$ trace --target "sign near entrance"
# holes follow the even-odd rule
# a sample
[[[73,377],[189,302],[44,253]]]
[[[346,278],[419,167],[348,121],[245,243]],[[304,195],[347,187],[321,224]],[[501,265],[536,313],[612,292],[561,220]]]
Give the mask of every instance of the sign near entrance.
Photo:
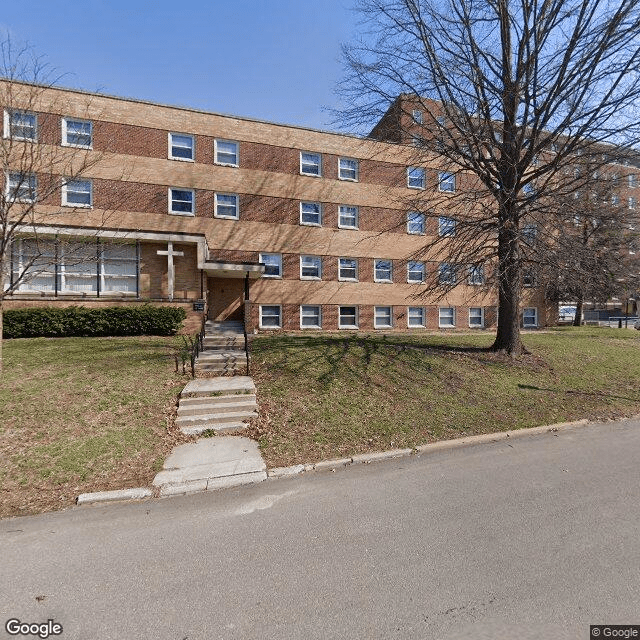
[[[198,300],[193,303],[193,310],[202,312],[205,308],[205,301],[203,300]]]

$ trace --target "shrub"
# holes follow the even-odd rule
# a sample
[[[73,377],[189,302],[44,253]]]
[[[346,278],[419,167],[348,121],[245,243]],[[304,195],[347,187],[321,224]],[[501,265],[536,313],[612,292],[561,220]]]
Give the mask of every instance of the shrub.
[[[90,337],[152,335],[166,336],[175,334],[186,317],[184,309],[177,307],[167,307],[144,304],[93,309],[76,306],[62,308],[54,307],[28,308],[4,311],[3,338],[52,337]]]

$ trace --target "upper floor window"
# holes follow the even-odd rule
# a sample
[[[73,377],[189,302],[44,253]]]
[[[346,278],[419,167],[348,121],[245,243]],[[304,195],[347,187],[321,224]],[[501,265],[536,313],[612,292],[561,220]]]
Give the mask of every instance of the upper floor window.
[[[633,188],[637,187],[637,178],[636,174],[629,174],[628,177],[628,187]]]
[[[62,145],[90,149],[92,148],[92,123],[89,121],[67,118],[62,118]]]
[[[302,255],[300,258],[300,279],[306,279],[319,280],[321,279],[322,265],[322,261],[320,256],[306,255]]]
[[[14,110],[12,111],[5,111],[4,118],[4,135],[13,139],[22,140],[36,141],[37,137],[37,118],[36,114],[24,111]]]
[[[218,218],[239,219],[239,197],[237,194],[219,193],[215,193],[214,208],[214,216]]]
[[[393,282],[392,273],[392,261],[384,259],[379,259],[374,261],[374,282],[384,282],[389,283]]]
[[[426,174],[425,169],[417,167],[407,167],[407,185],[409,188],[424,189],[426,182]]]
[[[278,253],[259,253],[259,262],[265,265],[264,277],[277,278],[282,278],[282,255]]]
[[[300,224],[319,226],[322,224],[322,208],[320,203],[316,202],[300,202]]]
[[[318,177],[322,175],[321,154],[301,151],[300,154],[300,173],[306,175]]]
[[[339,211],[338,226],[343,228],[358,229],[358,206],[339,205]]]
[[[523,226],[522,231],[522,238],[526,243],[531,244],[536,241],[538,230],[536,223],[528,223]]]
[[[169,188],[169,213],[181,215],[195,215],[195,193],[193,190],[174,188]]]
[[[6,196],[9,201],[16,201],[28,203],[32,203],[36,201],[36,190],[37,182],[35,174],[17,173],[8,173]]]
[[[423,235],[425,232],[425,215],[421,213],[417,212],[407,212],[407,233],[412,234]]]
[[[413,110],[412,113],[412,118],[416,124],[422,124],[423,122],[423,112],[420,110]]]
[[[344,180],[357,181],[359,172],[359,165],[358,160],[347,158],[339,158],[339,179]]]
[[[85,180],[76,179],[72,180],[64,180],[62,187],[62,205],[66,206],[90,208],[92,205],[92,184],[91,180]]]
[[[214,152],[215,164],[238,167],[239,163],[239,143],[234,141],[216,139],[214,142]]]
[[[442,127],[444,127],[446,124],[446,117],[441,115],[436,117],[436,122]]]
[[[612,194],[611,199],[611,204],[615,206],[619,205],[620,203],[620,198],[618,194]]]
[[[628,208],[631,209],[635,209],[637,204],[637,201],[635,197],[629,197],[628,200]]]
[[[473,265],[469,267],[468,276],[468,285],[483,285],[485,280],[484,275],[484,269],[482,265]]]
[[[169,158],[179,160],[194,160],[194,140],[193,136],[189,135],[173,133],[169,133]]]
[[[352,258],[339,258],[339,262],[338,279],[348,281],[358,281],[358,269],[357,260]]]
[[[439,235],[443,237],[450,237],[455,236],[456,228],[456,220],[452,218],[444,216],[439,216]]]
[[[420,261],[409,261],[407,264],[407,283],[423,283],[425,280],[425,263]]]
[[[457,279],[457,270],[455,265],[447,263],[442,263],[439,267],[439,284],[455,284]]]
[[[442,192],[455,192],[456,187],[455,180],[455,175],[450,172],[439,172],[439,190]]]

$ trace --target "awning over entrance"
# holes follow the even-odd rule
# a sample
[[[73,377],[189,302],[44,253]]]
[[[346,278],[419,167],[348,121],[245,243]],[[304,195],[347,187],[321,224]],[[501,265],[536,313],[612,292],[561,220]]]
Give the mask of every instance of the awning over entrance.
[[[227,278],[243,278],[248,277],[251,279],[258,279],[263,275],[265,268],[264,264],[256,263],[213,262],[206,261],[201,269],[210,277]]]

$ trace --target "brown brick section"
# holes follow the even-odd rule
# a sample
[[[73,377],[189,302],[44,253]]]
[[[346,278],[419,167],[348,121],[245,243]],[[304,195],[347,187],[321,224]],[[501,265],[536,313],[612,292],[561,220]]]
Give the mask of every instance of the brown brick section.
[[[167,243],[142,243],[141,248],[140,273],[140,296],[155,299],[160,299],[168,297],[167,282],[167,256],[157,254],[158,250],[166,251]],[[196,249],[194,245],[174,243],[174,251],[184,251],[184,257],[175,257],[174,262],[176,275],[174,289],[174,299],[200,300],[201,287],[200,282],[200,273],[197,269],[197,262]]]

